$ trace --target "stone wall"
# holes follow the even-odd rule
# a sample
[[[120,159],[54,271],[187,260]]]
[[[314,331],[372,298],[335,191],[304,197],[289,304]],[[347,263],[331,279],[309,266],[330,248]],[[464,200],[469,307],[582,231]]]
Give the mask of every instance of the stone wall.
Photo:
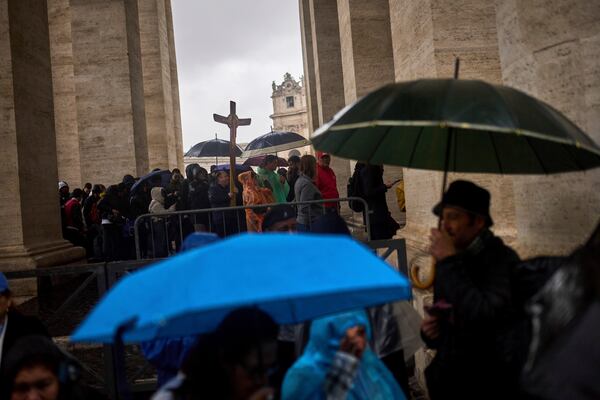
[[[524,91],[550,104],[569,117],[593,139],[600,144],[600,22],[600,3],[580,0],[529,1],[508,0],[496,1],[498,34],[503,83]],[[600,215],[600,169],[586,172],[562,174],[549,176],[514,177],[516,216],[517,246],[522,256],[531,256],[541,254],[565,254],[584,241],[599,221]]]

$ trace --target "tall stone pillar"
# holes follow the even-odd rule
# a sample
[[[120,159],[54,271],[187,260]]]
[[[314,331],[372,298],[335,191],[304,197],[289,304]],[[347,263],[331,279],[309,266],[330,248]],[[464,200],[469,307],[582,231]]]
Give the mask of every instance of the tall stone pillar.
[[[395,78],[393,53],[388,0],[338,0],[338,15],[339,19],[345,104],[351,104],[359,98],[384,85],[394,82]],[[387,200],[389,208],[394,218],[400,222],[404,222],[404,214],[398,209],[395,188],[387,192]],[[402,177],[402,167],[386,166],[384,170],[384,181],[391,182]]]
[[[143,175],[149,171],[144,100],[144,94],[138,8],[138,0],[71,0],[73,53],[77,103],[78,126],[80,139],[81,174],[84,181],[108,184],[120,182],[124,174]]]
[[[328,121],[345,106],[343,76],[337,6],[336,2],[329,0],[309,0],[310,23],[312,42],[314,69],[314,79],[318,122],[319,126]],[[331,167],[336,173],[338,190],[341,195],[346,194],[346,183],[351,174],[349,160],[331,157]],[[308,112],[312,114],[313,110],[309,109]],[[306,70],[304,76],[309,76]],[[315,107],[311,102],[310,108]],[[303,35],[307,39],[305,31]]]
[[[51,60],[50,55],[47,2],[39,0],[0,0],[0,156],[4,170],[0,177],[0,185],[3,189],[0,193],[0,270],[5,271],[17,269],[41,267],[66,263],[82,258],[84,254],[83,248],[75,248],[62,239],[59,204],[57,190],[57,168]]]
[[[173,132],[175,136],[176,150],[176,167],[180,168],[183,172],[184,165],[183,158],[184,153],[182,137],[182,129],[180,109],[179,87],[175,46],[171,0],[165,0],[167,27],[169,41],[170,59],[171,83],[171,88],[174,119],[174,127]]]
[[[550,2],[538,0],[496,0],[497,20],[503,83],[526,92],[548,103],[564,113],[598,143],[600,143],[600,24],[600,2],[577,0],[559,0]],[[519,251],[523,257],[541,254],[566,254],[586,240],[600,219],[600,169],[590,171],[546,176],[514,177],[514,187]]]
[[[314,55],[313,42],[311,25],[310,0],[299,0],[300,21],[302,34],[301,40],[302,44],[303,59],[304,79],[303,84],[305,88],[308,126],[309,137],[319,126],[319,121],[316,89]]]
[[[151,168],[171,169],[178,166],[177,154],[178,150],[178,145],[175,132],[175,120],[172,87],[170,38],[165,0],[144,0],[139,2],[141,49],[143,71],[147,137],[148,141],[149,163]]]
[[[67,181],[72,189],[83,186],[81,175],[81,165],[77,119],[77,113],[71,27],[71,15],[69,0],[48,0],[48,12],[52,69],[52,79],[54,95],[54,111],[56,138],[56,147],[58,167],[58,179]]]

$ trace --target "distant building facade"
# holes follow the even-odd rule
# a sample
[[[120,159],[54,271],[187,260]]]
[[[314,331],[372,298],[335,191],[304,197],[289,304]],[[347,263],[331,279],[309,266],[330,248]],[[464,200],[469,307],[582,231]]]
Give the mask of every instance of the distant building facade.
[[[308,139],[309,137],[306,95],[302,77],[297,80],[293,78],[291,74],[286,73],[283,78],[283,82],[278,85],[274,80],[272,86],[273,92],[271,97],[273,102],[273,114],[269,116],[273,121],[273,130],[278,131],[289,131],[297,133]],[[297,149],[301,154],[311,153],[310,145],[305,147]],[[289,156],[288,152],[284,155]]]

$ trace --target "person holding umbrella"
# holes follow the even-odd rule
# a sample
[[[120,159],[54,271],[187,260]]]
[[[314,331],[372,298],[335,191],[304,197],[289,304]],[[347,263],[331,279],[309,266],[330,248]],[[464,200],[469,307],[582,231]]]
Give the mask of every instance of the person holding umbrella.
[[[435,259],[437,275],[434,286],[434,304],[426,309],[427,315],[422,324],[422,336],[428,347],[438,351],[425,373],[429,393],[432,400],[461,398],[468,399],[483,398],[504,399],[513,398],[517,393],[518,371],[513,371],[499,349],[501,339],[515,317],[511,293],[511,274],[519,260],[519,256],[488,229],[494,224],[489,212],[490,195],[487,190],[468,181],[459,180],[452,182],[442,199],[433,209],[434,214],[442,217],[440,229],[432,229],[430,252]]]

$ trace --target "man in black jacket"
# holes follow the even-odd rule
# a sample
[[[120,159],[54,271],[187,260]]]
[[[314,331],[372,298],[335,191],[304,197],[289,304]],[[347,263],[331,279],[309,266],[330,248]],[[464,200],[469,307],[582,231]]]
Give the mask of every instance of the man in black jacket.
[[[517,388],[518,372],[511,369],[504,353],[504,333],[510,328],[514,313],[511,292],[511,272],[519,260],[518,255],[488,229],[494,223],[489,215],[490,193],[471,182],[458,180],[452,183],[440,202],[434,209],[434,213],[442,218],[440,229],[432,229],[430,253],[436,260],[436,278],[434,286],[434,304],[426,310],[428,314],[422,324],[422,336],[429,348],[437,349],[437,353],[425,373],[431,399],[479,399],[514,398]]]

